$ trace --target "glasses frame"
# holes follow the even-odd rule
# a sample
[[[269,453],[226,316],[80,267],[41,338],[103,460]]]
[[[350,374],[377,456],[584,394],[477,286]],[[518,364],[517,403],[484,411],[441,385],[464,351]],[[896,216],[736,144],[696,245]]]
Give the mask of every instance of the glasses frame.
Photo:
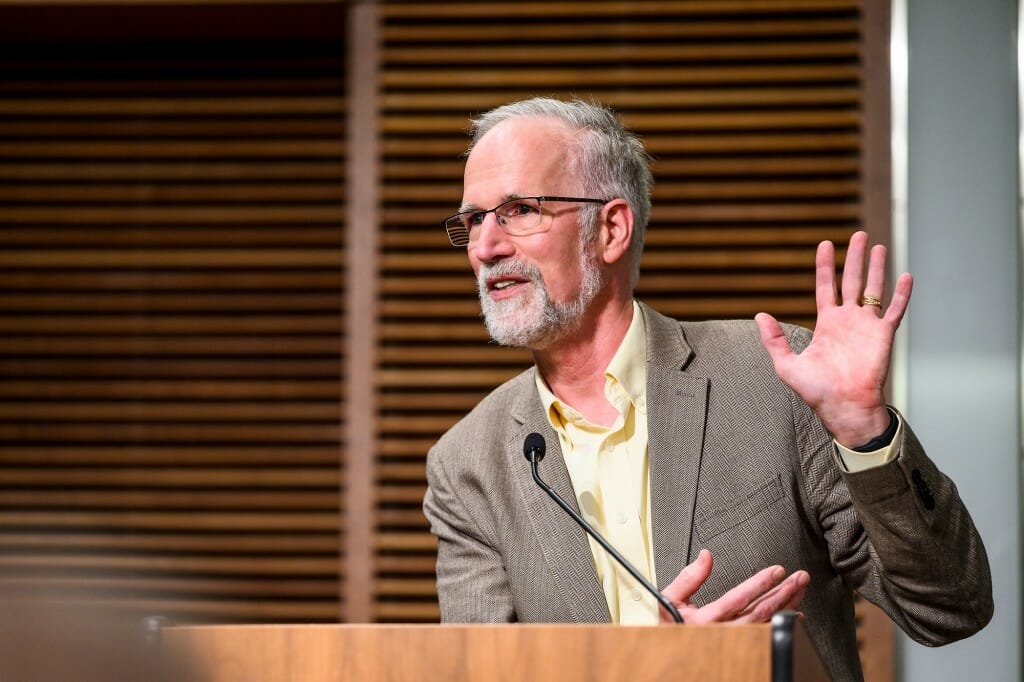
[[[538,201],[538,209],[545,202],[563,202],[607,204],[611,199],[605,199],[574,197],[552,196],[533,196],[513,197],[488,210],[476,210],[462,211],[446,218],[443,222],[449,240],[453,246],[458,248],[467,247],[470,243],[470,233],[461,219],[462,216],[473,215],[485,215],[489,213],[495,213],[499,209],[507,204],[512,202],[532,199]],[[504,232],[504,225],[499,218],[498,223]],[[449,226],[453,221],[457,221],[457,225],[453,227]],[[464,237],[457,233],[465,231]],[[453,236],[453,229],[457,234]]]

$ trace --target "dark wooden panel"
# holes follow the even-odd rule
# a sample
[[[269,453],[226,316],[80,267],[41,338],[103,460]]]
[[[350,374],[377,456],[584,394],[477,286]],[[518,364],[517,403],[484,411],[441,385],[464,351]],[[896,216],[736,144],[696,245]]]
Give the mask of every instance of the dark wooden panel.
[[[344,276],[345,162],[344,22],[330,29],[336,38],[322,41],[297,29],[252,28],[272,16],[283,23],[288,10],[183,6],[153,44],[132,43],[147,32],[134,21],[172,13],[121,8],[46,8],[57,25],[73,14],[88,24],[103,16],[127,20],[101,31],[112,39],[96,45],[81,37],[51,45],[5,42],[0,55],[0,595],[54,597],[180,620],[249,621],[333,621],[342,617],[344,446]],[[228,16],[268,42],[241,40],[237,29],[204,44],[182,19],[224,21]],[[340,4],[318,10],[296,7],[295,21],[308,24],[310,16],[343,18]],[[3,18],[22,16],[0,7],[0,35],[10,35]],[[275,32],[298,38],[285,44]]]

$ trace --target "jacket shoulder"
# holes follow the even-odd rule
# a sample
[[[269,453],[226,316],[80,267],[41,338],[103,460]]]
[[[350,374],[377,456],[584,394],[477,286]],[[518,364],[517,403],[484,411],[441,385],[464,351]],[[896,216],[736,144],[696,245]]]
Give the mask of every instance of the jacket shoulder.
[[[508,422],[514,406],[525,391],[534,390],[535,370],[531,367],[505,382],[493,390],[470,411],[441,436],[432,450],[447,450],[453,447],[457,450],[464,450],[467,444],[479,443],[482,429],[492,435],[503,428]]]

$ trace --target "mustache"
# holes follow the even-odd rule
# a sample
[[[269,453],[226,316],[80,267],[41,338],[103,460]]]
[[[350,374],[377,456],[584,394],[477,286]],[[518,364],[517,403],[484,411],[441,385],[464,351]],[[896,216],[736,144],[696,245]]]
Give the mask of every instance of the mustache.
[[[478,274],[478,287],[482,290],[486,289],[488,279],[496,277],[509,276],[517,276],[543,283],[543,277],[539,268],[533,264],[523,261],[502,260],[494,264],[482,264]]]

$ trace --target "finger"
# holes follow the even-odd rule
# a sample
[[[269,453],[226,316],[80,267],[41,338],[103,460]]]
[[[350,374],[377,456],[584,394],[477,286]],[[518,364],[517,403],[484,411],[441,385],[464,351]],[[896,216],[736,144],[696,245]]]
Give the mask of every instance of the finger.
[[[816,305],[819,310],[836,305],[835,268],[835,253],[834,246],[831,241],[823,241],[818,245],[815,260],[815,287]]]
[[[885,312],[884,319],[889,322],[895,327],[900,323],[908,306],[913,286],[913,277],[908,273],[903,273],[897,280],[894,290],[893,295],[888,307]]]
[[[702,549],[695,561],[684,567],[675,579],[661,593],[674,604],[678,605],[688,600],[700,587],[710,575],[713,565],[713,558],[710,551]]]
[[[864,298],[871,297],[882,300],[884,294],[885,280],[886,248],[881,245],[875,245],[870,252],[867,278],[863,293]],[[881,315],[881,307],[879,306],[877,310],[878,314]]]
[[[785,575],[784,569],[780,566],[772,566],[764,569],[727,592],[723,596],[700,609],[701,615],[701,622],[719,622],[732,621],[752,603],[781,582]]]
[[[755,318],[760,334],[761,341],[777,369],[781,363],[785,362],[793,353],[788,340],[785,336],[781,326],[774,317],[766,313],[758,313]]]
[[[852,235],[847,249],[842,278],[842,300],[843,304],[859,305],[864,283],[864,267],[867,242],[867,234],[861,230]]]
[[[777,586],[752,602],[743,613],[736,618],[737,622],[766,622],[776,613],[783,610],[793,610],[797,608],[805,595],[810,579],[809,574],[805,571],[796,571]]]

